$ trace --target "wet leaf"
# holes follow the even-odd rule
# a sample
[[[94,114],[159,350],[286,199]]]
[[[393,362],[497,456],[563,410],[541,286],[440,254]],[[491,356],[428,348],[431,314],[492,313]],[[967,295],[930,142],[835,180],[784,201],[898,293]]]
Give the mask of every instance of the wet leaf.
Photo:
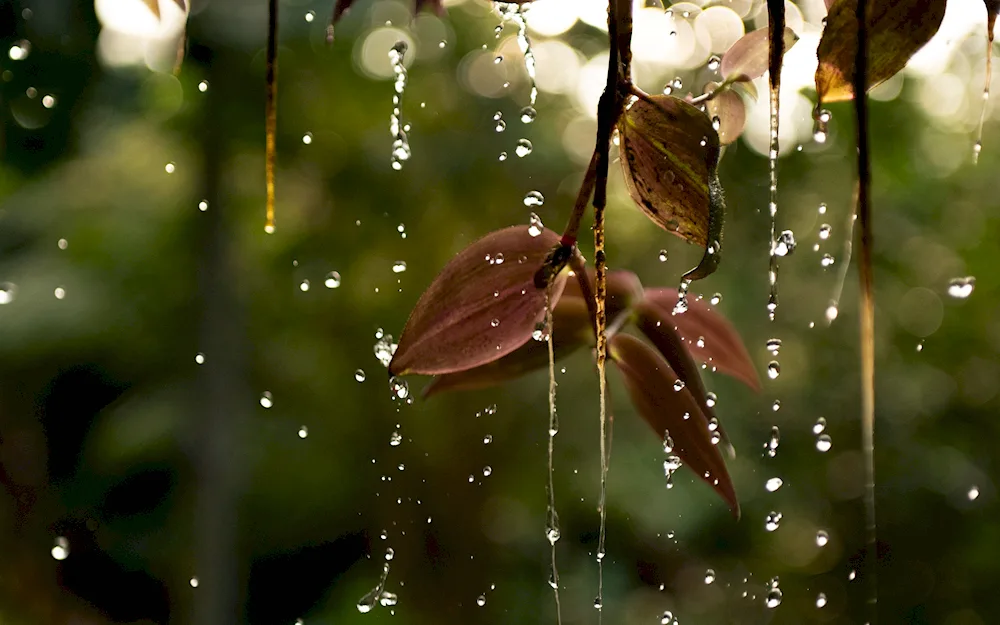
[[[732,90],[726,89],[705,102],[708,114],[714,125],[718,126],[717,130],[721,145],[727,145],[735,142],[742,133],[746,124],[746,107],[741,97]],[[714,91],[719,85],[715,83],[709,83],[705,89],[705,94]]]
[[[389,369],[391,375],[453,373],[494,361],[516,350],[529,340],[536,324],[544,318],[545,290],[534,287],[533,276],[560,238],[548,229],[533,237],[525,226],[513,226],[490,234],[470,245],[449,262],[420,298],[406,323]],[[556,277],[552,290],[553,301],[558,302],[566,280],[565,272]]]
[[[691,344],[681,338],[674,326],[673,316],[659,306],[647,301],[640,301],[635,308],[636,326],[656,347],[678,377],[685,383],[704,415],[708,418],[714,417],[714,410],[708,403],[706,390],[697,365],[690,352]],[[727,453],[733,454],[732,448],[720,427],[720,434],[723,434]]]
[[[548,350],[546,340],[530,340],[515,351],[497,360],[474,368],[438,376],[424,391],[425,398],[446,391],[486,388],[494,386],[548,366]],[[594,343],[592,326],[587,304],[582,297],[569,295],[566,288],[553,312],[553,353],[556,361],[568,356],[579,348]],[[567,287],[575,281],[569,278]]]
[[[686,386],[679,384],[679,378],[661,355],[638,339],[629,335],[619,334],[610,339],[610,354],[623,376],[630,398],[637,411],[661,437],[668,431],[674,443],[674,453],[703,480],[707,482],[726,502],[735,516],[739,517],[739,506],[733,485],[718,445],[712,443],[712,435],[707,418]]]
[[[627,187],[632,198],[654,223],[682,238],[704,247],[709,244],[709,180],[715,173],[719,156],[719,137],[707,115],[684,100],[671,96],[650,96],[650,101],[638,99],[623,114],[619,123],[621,138],[621,161]]]
[[[750,32],[735,42],[723,56],[720,68],[721,75],[728,81],[749,81],[761,77],[769,68],[769,30],[767,26]],[[798,40],[798,36],[789,28],[785,27],[783,31],[784,51],[787,52]]]
[[[630,271],[624,270],[608,271],[607,280],[606,315],[609,322],[622,312],[626,310],[636,301],[642,297],[643,287],[637,275]],[[563,292],[563,298],[571,297],[583,297],[578,280],[574,277],[567,279],[566,286]],[[588,267],[587,273],[591,287],[591,293],[595,292],[596,271]]]
[[[712,308],[704,301],[688,296],[688,310],[680,314],[672,313],[678,300],[678,293],[675,289],[661,288],[650,288],[645,291],[645,302],[658,308],[661,323],[672,323],[694,359],[738,380],[755,391],[760,392],[760,381],[755,367],[739,334],[726,318]]]
[[[867,25],[869,36],[868,77],[868,90],[890,78],[903,68],[909,59],[932,38],[939,28],[945,12],[946,0],[868,0]],[[853,96],[853,79],[857,37],[856,0],[837,0],[831,6],[817,53],[819,63],[815,76],[815,84],[820,103],[850,100]]]

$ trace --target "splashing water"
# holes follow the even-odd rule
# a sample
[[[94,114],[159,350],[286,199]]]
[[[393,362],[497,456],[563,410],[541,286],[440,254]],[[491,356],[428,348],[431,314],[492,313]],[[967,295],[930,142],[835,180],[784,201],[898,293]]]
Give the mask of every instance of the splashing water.
[[[779,587],[779,581],[777,577],[775,577],[768,583],[768,591],[765,600],[765,606],[772,609],[780,606],[782,599],[782,592]]]
[[[390,566],[389,562],[393,557],[391,548],[386,551],[386,561],[383,565],[382,573],[378,584],[361,598],[356,605],[357,609],[360,613],[368,613],[377,605],[387,606],[396,604],[396,595],[384,591],[386,581],[390,570]],[[383,601],[383,595],[387,595],[384,599],[390,599],[391,603]]]
[[[546,287],[545,314],[545,329],[549,369],[549,391],[548,395],[549,405],[547,482],[546,489],[548,497],[546,515],[545,535],[550,544],[551,554],[551,564],[550,585],[553,590],[557,617],[557,624],[561,624],[561,608],[559,590],[559,576],[556,555],[556,543],[560,537],[559,520],[555,502],[554,487],[554,438],[558,431],[558,416],[556,408],[556,389],[554,345],[552,336],[553,320],[551,301],[552,283]],[[533,213],[531,217],[538,218]]]
[[[949,283],[947,291],[948,295],[957,299],[966,299],[971,295],[975,287],[976,277],[969,276],[965,277],[953,278]]]
[[[770,92],[770,123],[769,132],[770,142],[768,155],[769,167],[769,202],[768,207],[770,219],[770,244],[769,271],[768,275],[770,290],[768,302],[768,314],[769,320],[774,321],[777,304],[777,288],[778,256],[785,256],[778,252],[778,241],[776,237],[777,199],[777,161],[779,153],[779,88],[773,80]]]
[[[388,55],[395,76],[392,114],[390,120],[390,133],[393,139],[390,161],[392,168],[397,171],[402,169],[403,163],[410,158],[411,152],[405,128],[402,122],[402,106],[403,96],[407,83],[407,71],[404,65],[404,58],[408,47],[405,41],[396,42],[389,51]]]
[[[537,99],[538,90],[536,84],[536,67],[535,60],[527,34],[526,8],[520,4],[512,2],[494,2],[496,7],[504,23],[510,22],[517,27],[517,39],[518,45],[523,55],[525,68],[529,81],[530,88],[529,95],[529,104],[521,111],[521,121],[526,124],[534,121],[536,114],[534,107]],[[501,24],[497,33],[501,30],[503,25]]]

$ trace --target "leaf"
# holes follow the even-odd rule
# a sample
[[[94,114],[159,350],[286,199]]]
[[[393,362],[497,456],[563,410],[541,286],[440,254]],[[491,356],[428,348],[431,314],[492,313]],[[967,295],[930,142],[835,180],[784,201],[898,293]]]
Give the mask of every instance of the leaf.
[[[637,275],[630,271],[624,270],[614,270],[607,273],[606,316],[609,322],[626,310],[637,300],[641,298],[643,293],[643,287]],[[584,298],[577,278],[568,278],[563,293],[563,298],[572,297]],[[593,293],[596,276],[596,272],[588,267],[587,273],[591,287],[591,293]],[[555,336],[558,337],[558,329]]]
[[[152,12],[157,19],[161,17],[159,5],[159,0],[143,0],[148,9]]]
[[[637,303],[635,310],[637,327],[656,347],[678,377],[685,383],[704,415],[708,418],[714,417],[714,411],[708,403],[706,390],[698,368],[690,352],[690,345],[681,338],[674,326],[673,319],[659,306],[647,301]],[[732,448],[725,436],[729,454],[732,454]]]
[[[547,341],[530,340],[517,350],[499,359],[474,368],[438,376],[423,392],[425,398],[445,391],[477,389],[491,387],[543,368],[548,366]],[[591,320],[587,304],[582,297],[569,295],[565,290],[553,312],[553,347],[554,357],[557,361],[569,355],[581,347],[594,342]],[[571,279],[567,283],[567,287],[575,281]]]
[[[869,36],[868,79],[867,90],[890,78],[902,69],[910,58],[932,38],[939,28],[945,12],[946,0],[868,0],[867,27]],[[836,0],[831,7],[817,52],[818,64],[815,76],[816,89],[820,104],[853,99],[852,85],[857,41],[856,0]]]
[[[723,56],[720,67],[721,74],[728,82],[736,81],[747,82],[760,77],[769,69],[769,27],[764,27],[748,33],[735,42]],[[799,37],[790,28],[785,27],[783,31],[784,51],[786,52],[798,41]]]
[[[610,339],[610,354],[623,376],[628,393],[638,413],[662,436],[668,432],[674,443],[674,453],[703,480],[707,482],[727,503],[735,517],[739,518],[739,506],[733,485],[718,445],[712,443],[712,436],[707,419],[687,387],[678,384],[679,378],[664,359],[654,350],[638,339],[629,335],[618,334]]]
[[[721,145],[727,145],[735,142],[742,133],[746,124],[746,107],[741,97],[732,90],[726,89],[705,102],[708,114],[715,126],[718,119],[717,130]],[[710,93],[720,86],[716,83],[708,83],[705,88],[705,93]]]
[[[654,223],[682,238],[704,247],[710,243],[710,196],[709,181],[715,173],[719,156],[719,137],[707,115],[692,105],[677,97],[653,95],[636,101],[623,112],[619,125],[623,169],[627,188],[632,198]]]
[[[536,324],[544,318],[545,290],[534,287],[533,276],[560,238],[553,231],[545,230],[538,236],[532,236],[525,226],[513,226],[490,234],[470,245],[449,262],[419,299],[404,328],[388,371],[393,375],[418,374],[442,374],[465,370],[494,361],[516,350],[529,340]],[[558,302],[567,276],[562,272],[552,286],[552,302]]]
[[[672,313],[679,296],[675,289],[661,288],[646,289],[644,302],[659,308],[659,321],[673,325],[692,356],[696,360],[738,380],[756,392],[760,391],[760,381],[755,367],[738,332],[725,318],[703,301],[688,297],[688,310],[680,314]]]

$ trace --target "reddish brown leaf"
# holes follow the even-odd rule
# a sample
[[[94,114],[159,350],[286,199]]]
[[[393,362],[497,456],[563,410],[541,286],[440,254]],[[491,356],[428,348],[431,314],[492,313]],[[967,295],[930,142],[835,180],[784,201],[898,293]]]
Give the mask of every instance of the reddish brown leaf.
[[[721,74],[728,81],[750,81],[763,75],[769,66],[769,28],[765,27],[750,32],[735,42],[723,56],[720,67]],[[786,52],[798,41],[798,36],[789,28],[785,27],[783,31],[784,51]]]
[[[610,339],[610,355],[622,374],[632,402],[638,412],[661,437],[668,432],[674,443],[673,452],[703,480],[707,483],[726,501],[735,517],[739,517],[739,506],[733,485],[718,445],[713,443],[708,421],[700,409],[692,394],[666,362],[657,352],[638,339],[629,335],[618,334]]]
[[[663,308],[647,301],[640,301],[635,308],[635,320],[638,328],[653,344],[667,361],[675,373],[685,384],[705,416],[710,419],[715,416],[714,409],[708,404],[707,393],[699,369],[690,352],[691,346],[681,338],[674,326],[672,318],[664,318]],[[723,438],[727,452],[732,456],[733,450],[720,424],[719,431]]]
[[[911,57],[930,40],[939,28],[945,12],[946,0],[868,0],[866,18],[869,41],[868,70],[868,90],[899,72]],[[817,53],[818,65],[815,76],[815,84],[820,103],[850,100],[853,96],[854,67],[857,44],[857,0],[836,0],[830,7]]]
[[[391,375],[420,374],[437,375],[470,369],[496,360],[516,350],[529,340],[536,324],[544,318],[545,290],[534,287],[533,276],[560,238],[548,229],[533,237],[526,226],[513,226],[490,234],[469,246],[448,263],[420,298],[406,323],[389,369]],[[552,288],[553,301],[558,302],[567,276],[563,273],[556,278]]]
[[[607,273],[607,289],[606,314],[609,321],[614,319],[617,315],[626,310],[636,301],[642,297],[643,288],[637,275],[630,271],[624,270],[614,270]],[[569,277],[563,293],[563,299],[571,296],[578,297],[583,297],[577,277]],[[588,267],[587,273],[591,287],[591,294],[595,292],[596,271]]]
[[[514,379],[531,372],[545,368],[548,364],[547,341],[530,340],[515,351],[495,361],[470,369],[438,376],[424,391],[425,397],[452,390],[467,390],[490,387]],[[553,348],[555,361],[566,357],[582,346],[594,343],[592,325],[587,305],[582,297],[569,295],[564,291],[553,313]],[[569,278],[567,287],[575,281]]]
[[[760,382],[757,372],[742,340],[735,328],[720,314],[703,301],[688,297],[688,310],[680,314],[672,313],[679,297],[676,289],[652,288],[645,291],[645,302],[658,309],[659,319],[663,324],[672,324],[693,358],[720,372],[739,380],[755,391],[760,392]]]

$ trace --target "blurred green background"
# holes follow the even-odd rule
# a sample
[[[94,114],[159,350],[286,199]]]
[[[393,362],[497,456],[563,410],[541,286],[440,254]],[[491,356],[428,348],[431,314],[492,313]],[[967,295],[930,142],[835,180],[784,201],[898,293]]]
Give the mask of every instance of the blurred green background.
[[[519,121],[528,86],[513,24],[496,37],[497,13],[480,1],[451,2],[446,17],[410,17],[408,5],[387,0],[359,0],[329,48],[322,39],[331,2],[281,1],[276,234],[263,234],[265,1],[193,0],[181,72],[172,75],[183,14],[164,0],[159,23],[135,1],[1,0],[0,151],[0,621],[7,623],[555,623],[545,535],[546,378],[543,372],[495,389],[419,399],[424,380],[410,380],[413,403],[394,400],[373,348],[384,333],[397,336],[419,294],[453,254],[490,230],[527,221],[533,209],[550,228],[565,223],[592,141],[605,44],[599,1],[544,0],[533,31],[541,90],[534,124]],[[785,80],[778,226],[795,232],[798,249],[781,261],[778,319],[767,321],[767,165],[758,145],[767,121],[754,106],[746,138],[728,149],[720,167],[730,206],[722,269],[691,291],[723,297],[718,307],[742,333],[764,381],[759,395],[708,371],[705,380],[738,453],[729,464],[744,511],[738,523],[705,485],[682,470],[666,490],[661,443],[629,406],[618,378],[611,377],[615,429],[610,476],[604,622],[684,624],[863,623],[864,585],[851,577],[864,552],[855,267],[848,271],[840,313],[831,326],[825,316],[842,269],[853,176],[853,129],[849,105],[835,105],[827,143],[812,142],[807,99],[795,93],[812,75],[807,62]],[[1000,108],[990,104],[980,163],[971,164],[985,63],[985,13],[980,2],[953,0],[935,48],[875,94],[872,105],[877,316],[877,491],[880,553],[878,605],[882,623],[977,625],[997,622],[1000,539],[997,513],[1000,316],[998,312]],[[597,622],[598,387],[591,359],[582,351],[560,364],[554,488],[563,529],[558,549],[564,623]],[[651,92],[677,76],[694,91],[711,77],[704,63],[719,43],[695,23],[704,3],[685,3],[666,26],[661,8],[647,8],[637,16],[637,79]],[[653,226],[631,203],[614,168],[607,228],[610,264],[635,271],[647,286],[674,286],[702,253]],[[414,155],[399,172],[391,169],[389,47],[402,36],[411,43],[403,115]],[[790,3],[790,24],[815,48],[823,2]],[[356,603],[379,582],[388,548],[394,553],[384,589],[399,600],[361,614]],[[748,30],[762,26],[761,0],[722,3]],[[684,56],[664,56],[665,27],[691,43]],[[977,278],[968,298],[948,296],[952,278]],[[814,427],[822,417],[833,446],[820,452]],[[782,433],[775,458],[762,453],[775,425]],[[544,194],[545,204],[530,210],[521,200],[532,189]],[[775,576],[783,598],[771,609],[764,600]],[[779,378],[762,375],[773,357],[782,364]],[[531,155],[514,155],[520,137],[533,142]],[[764,348],[772,336],[783,340],[777,358]],[[764,527],[770,512],[783,515],[775,532]]]

